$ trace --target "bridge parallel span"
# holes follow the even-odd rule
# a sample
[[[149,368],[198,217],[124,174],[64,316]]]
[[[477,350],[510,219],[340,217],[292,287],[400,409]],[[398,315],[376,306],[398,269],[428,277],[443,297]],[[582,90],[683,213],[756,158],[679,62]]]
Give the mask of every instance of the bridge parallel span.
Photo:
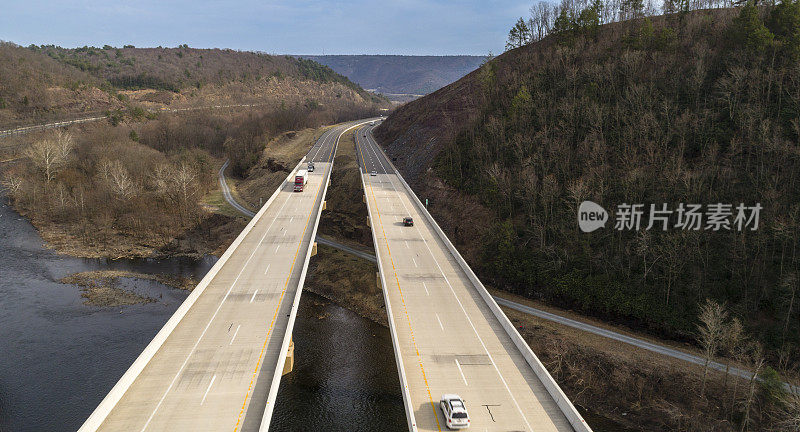
[[[439,431],[447,429],[446,421],[439,408],[439,397],[445,393],[457,393],[465,400],[471,419],[471,428],[483,431],[564,431],[587,432],[592,430],[509,320],[412,190],[374,140],[370,127],[363,127],[356,133],[356,148],[362,170],[362,183],[368,205],[373,235],[407,417],[409,430]],[[403,226],[402,218],[411,216],[415,222],[413,227]]]

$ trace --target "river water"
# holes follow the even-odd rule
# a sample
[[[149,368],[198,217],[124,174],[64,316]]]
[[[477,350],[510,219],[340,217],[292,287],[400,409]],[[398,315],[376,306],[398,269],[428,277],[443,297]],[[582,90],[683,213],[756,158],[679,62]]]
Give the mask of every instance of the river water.
[[[123,260],[81,259],[62,256],[42,247],[42,241],[35,229],[0,198],[0,432],[49,431],[74,431],[79,427],[186,297],[188,293],[150,281],[124,279],[122,285],[159,301],[140,305],[105,308],[84,306],[78,287],[61,284],[57,280],[71,273],[91,270],[118,269],[143,273],[183,275],[200,280],[216,261],[215,256],[199,260]],[[271,430],[282,431],[316,430],[347,431],[371,430],[379,426],[384,430],[405,430],[405,418],[388,330],[307,292],[302,299],[294,334],[296,351],[295,370],[282,380]]]

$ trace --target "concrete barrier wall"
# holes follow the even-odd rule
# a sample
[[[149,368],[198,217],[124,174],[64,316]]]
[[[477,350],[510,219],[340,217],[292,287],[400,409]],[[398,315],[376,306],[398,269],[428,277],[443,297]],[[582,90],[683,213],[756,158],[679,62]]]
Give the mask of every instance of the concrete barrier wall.
[[[396,330],[396,325],[393,318],[392,307],[388,295],[388,287],[383,267],[381,263],[381,249],[379,245],[375,229],[371,229],[376,256],[382,287],[382,289],[388,320],[398,372],[401,389],[408,426],[410,432],[417,432],[416,420],[402,359],[402,355],[399,348],[399,341]],[[360,172],[362,186],[366,199],[371,199],[367,194],[367,188],[363,173]],[[368,202],[367,207],[370,220],[373,218],[371,209]]]
[[[548,392],[555,401],[576,432],[591,432],[592,430],[546,369],[538,358],[494,300],[463,258],[447,237],[411,188],[402,177],[396,167],[391,163],[391,159],[384,154],[387,162],[392,166],[401,182],[411,197],[420,214],[423,214],[463,270],[495,316],[540,380],[545,386]]]
[[[219,271],[277,197],[281,189],[291,179],[293,174],[305,162],[305,156],[287,177],[256,215],[248,224],[192,292],[147,346],[80,428],[78,432],[88,432],[97,430],[135,380],[161,347],[168,337],[177,326]]]
[[[281,379],[284,365],[290,343],[303,288],[311,256],[313,243],[316,235],[322,211],[322,207],[321,203],[324,202],[333,168],[333,158],[322,184],[322,195],[320,203],[320,209],[317,214],[314,223],[309,243],[300,276],[298,286],[292,304],[288,325],[283,339],[266,404],[266,406],[259,429],[260,432],[268,432]],[[343,134],[359,125],[354,125],[341,132],[337,138],[333,151],[335,155],[339,140]]]

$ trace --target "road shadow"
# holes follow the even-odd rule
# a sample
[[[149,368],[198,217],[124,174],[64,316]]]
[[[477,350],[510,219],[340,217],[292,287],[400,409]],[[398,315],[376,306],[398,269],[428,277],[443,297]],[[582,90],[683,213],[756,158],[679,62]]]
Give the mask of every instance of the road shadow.
[[[439,401],[437,397],[434,397],[433,405],[431,402],[426,402],[419,405],[415,411],[417,427],[421,429],[423,428],[433,430],[437,430],[437,418],[439,428],[443,431],[448,430],[446,426],[446,421],[439,405]]]

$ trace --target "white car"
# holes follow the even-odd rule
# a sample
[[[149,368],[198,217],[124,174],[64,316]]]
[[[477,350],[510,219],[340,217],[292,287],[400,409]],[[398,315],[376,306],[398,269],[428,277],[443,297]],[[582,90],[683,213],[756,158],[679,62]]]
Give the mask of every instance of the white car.
[[[458,395],[452,394],[444,394],[440,401],[440,406],[445,418],[447,427],[450,429],[462,429],[470,427],[470,420],[466,408],[462,399]]]
[[[375,171],[373,170],[370,174],[371,176],[375,176],[377,175],[377,171]]]

